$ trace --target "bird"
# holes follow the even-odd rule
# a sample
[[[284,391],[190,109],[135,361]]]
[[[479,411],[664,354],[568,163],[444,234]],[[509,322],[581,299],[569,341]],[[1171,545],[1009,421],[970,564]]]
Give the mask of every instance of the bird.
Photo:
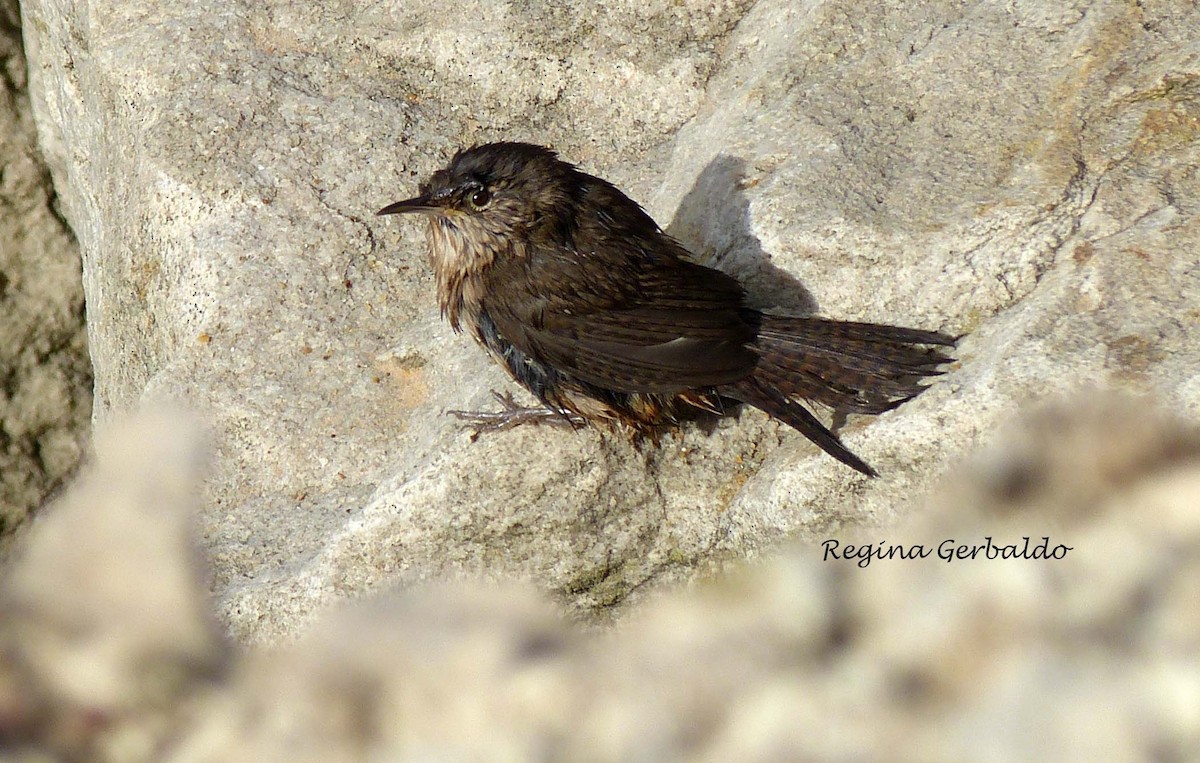
[[[843,413],[878,414],[898,406],[926,389],[921,380],[940,374],[957,339],[936,331],[761,311],[750,306],[741,282],[720,270],[700,264],[683,245],[665,233],[640,206],[608,181],[584,172],[547,147],[521,142],[493,142],[463,149],[419,186],[418,196],[384,206],[377,215],[412,214],[425,216],[429,258],[442,314],[455,332],[467,332],[541,404],[535,409],[519,408],[509,395],[497,395],[507,410],[477,418],[498,428],[554,416],[563,421],[623,428],[638,440],[677,426],[688,411],[724,413],[726,401],[751,405],[790,425],[839,462],[869,477],[878,474],[809,409],[815,404]]]

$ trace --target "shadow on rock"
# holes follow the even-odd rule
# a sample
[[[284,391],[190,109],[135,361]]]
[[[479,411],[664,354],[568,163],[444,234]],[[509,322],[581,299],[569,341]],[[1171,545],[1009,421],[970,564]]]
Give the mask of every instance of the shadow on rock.
[[[718,155],[704,169],[680,204],[666,232],[684,244],[702,264],[717,268],[739,279],[747,291],[751,306],[771,312],[806,314],[818,311],[817,302],[809,290],[795,277],[774,265],[753,232],[749,200],[744,192],[758,181],[750,177],[744,160],[730,155]]]

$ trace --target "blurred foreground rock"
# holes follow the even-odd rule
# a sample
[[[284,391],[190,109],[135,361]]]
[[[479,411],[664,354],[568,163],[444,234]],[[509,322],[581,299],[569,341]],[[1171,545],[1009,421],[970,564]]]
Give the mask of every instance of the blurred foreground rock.
[[[684,592],[652,598],[616,628],[598,632],[569,625],[534,591],[493,586],[445,585],[380,596],[331,611],[296,643],[271,650],[226,650],[199,604],[206,584],[185,537],[194,494],[195,445],[170,422],[144,423],[102,446],[98,468],[38,525],[0,596],[0,750],[16,759],[145,761],[578,760],[1132,761],[1186,759],[1200,746],[1200,630],[1194,598],[1200,576],[1200,433],[1133,401],[1100,397],[1085,405],[1044,409],[1007,433],[942,490],[919,519],[883,535],[837,535],[841,543],[908,544],[1019,542],[1024,535],[1072,547],[1060,560],[917,559],[827,560],[819,546],[795,549]]]
[[[194,523],[204,454],[193,425],[184,418],[163,414],[112,430],[97,441],[97,463],[39,518],[0,579],[0,739],[15,747],[27,742],[72,760],[151,760],[164,735],[177,726],[180,707],[223,664],[224,646],[211,611],[203,565],[195,547]]]

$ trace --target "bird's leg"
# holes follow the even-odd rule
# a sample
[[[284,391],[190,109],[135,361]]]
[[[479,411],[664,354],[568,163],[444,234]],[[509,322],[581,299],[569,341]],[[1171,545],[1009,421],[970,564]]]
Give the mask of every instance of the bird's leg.
[[[482,432],[503,431],[524,424],[543,424],[553,426],[578,428],[587,423],[581,417],[546,407],[523,407],[516,402],[510,392],[500,393],[493,390],[492,395],[501,405],[503,410],[495,412],[450,410],[449,414],[464,422],[464,427],[473,429],[471,439],[475,440]]]

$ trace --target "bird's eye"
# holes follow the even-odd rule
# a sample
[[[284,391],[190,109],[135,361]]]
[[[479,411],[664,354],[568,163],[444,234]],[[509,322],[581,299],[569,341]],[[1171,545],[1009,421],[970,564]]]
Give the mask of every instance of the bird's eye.
[[[492,194],[485,188],[479,188],[471,193],[469,200],[472,207],[478,210],[486,207],[492,201]]]

